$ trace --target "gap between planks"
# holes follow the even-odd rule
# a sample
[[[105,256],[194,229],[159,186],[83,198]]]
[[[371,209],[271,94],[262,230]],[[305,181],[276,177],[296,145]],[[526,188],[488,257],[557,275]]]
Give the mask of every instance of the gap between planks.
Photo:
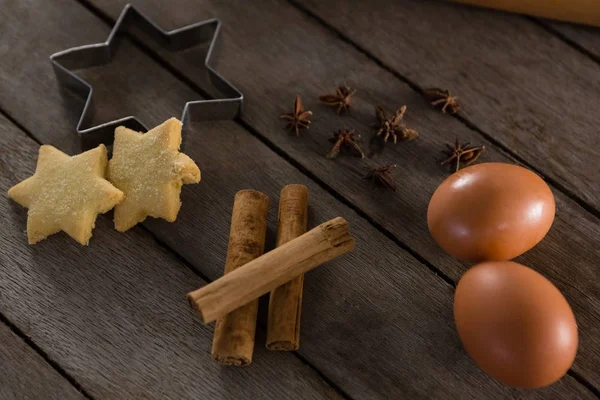
[[[556,37],[572,48],[584,55],[590,59],[597,64],[600,64],[600,57],[589,50],[585,46],[578,43],[552,26],[548,22],[529,16],[524,17],[534,24],[537,25],[548,33]]]
[[[53,370],[57,372],[60,376],[68,381],[81,395],[90,400],[95,400],[80,384],[55,361],[49,357],[47,353],[34,342],[22,331],[3,314],[0,311],[0,323],[4,324],[16,335],[22,340],[47,363],[48,363]]]
[[[234,121],[275,153],[281,157],[300,172],[312,180],[328,193],[343,204],[349,207],[376,229],[426,267],[453,288],[457,285],[451,278],[428,261],[417,252],[372,218],[365,212],[340,193],[326,183],[283,150],[279,148],[257,130],[239,117]],[[541,176],[551,185],[575,202],[587,212],[600,219],[600,211],[587,203],[555,180],[546,176],[541,171],[519,156],[510,149],[487,133],[482,130],[466,118],[459,115],[453,115],[467,127],[492,143],[500,152],[526,166]],[[379,67],[385,70],[404,83],[416,92],[422,94],[423,90],[418,84],[410,80],[383,62],[370,52],[359,45],[336,28],[314,13],[294,0],[286,0],[295,8],[324,27],[341,40],[365,56]],[[127,37],[131,39],[134,45],[177,79],[204,97],[211,98],[206,92],[133,35],[126,33]],[[193,266],[181,255],[161,240],[152,232],[142,225],[143,229],[152,236],[156,243],[182,261],[190,270],[207,282],[212,282]],[[352,398],[340,388],[319,370],[297,352],[293,352],[298,359],[311,368],[329,385],[345,399]],[[86,0],[74,0],[112,28],[115,22],[112,18]],[[579,374],[569,368],[568,374],[598,397],[600,399],[600,391]],[[0,114],[2,114],[36,143],[41,144],[33,134],[26,129],[0,107]],[[79,384],[71,377],[70,382],[80,388]],[[37,345],[31,342],[30,346],[38,349]],[[56,363],[59,372],[63,369]],[[567,41],[558,35],[560,40]],[[260,329],[265,330],[261,323]],[[548,29],[548,33],[554,33]],[[578,48],[581,52],[586,51]]]

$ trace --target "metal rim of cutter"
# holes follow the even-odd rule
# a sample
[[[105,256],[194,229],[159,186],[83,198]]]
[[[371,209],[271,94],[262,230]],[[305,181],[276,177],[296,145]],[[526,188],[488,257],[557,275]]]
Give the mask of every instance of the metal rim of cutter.
[[[209,43],[208,50],[203,64],[200,87],[215,98],[187,102],[184,107],[181,120],[184,125],[189,125],[195,121],[218,120],[232,120],[242,113],[243,96],[241,92],[208,65],[216,45],[221,23],[218,19],[212,19],[190,25],[170,31],[165,31],[130,4],[126,4],[105,42],[75,47],[55,53],[49,57],[60,85],[70,89],[86,99],[84,107],[76,127],[83,149],[93,148],[102,143],[109,145],[113,143],[114,129],[118,126],[125,126],[136,131],[148,131],[147,127],[133,115],[97,125],[91,126],[93,114],[93,87],[70,70],[83,69],[110,63],[121,39],[118,34],[134,26],[138,28],[163,48],[170,51],[183,50],[197,45]]]

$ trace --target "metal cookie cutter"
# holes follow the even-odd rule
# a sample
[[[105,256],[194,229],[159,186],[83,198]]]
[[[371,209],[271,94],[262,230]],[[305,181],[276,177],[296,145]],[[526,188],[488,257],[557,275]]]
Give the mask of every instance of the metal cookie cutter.
[[[198,83],[213,99],[190,101],[185,104],[181,119],[184,125],[196,121],[233,119],[241,113],[243,101],[243,94],[208,65],[211,56],[214,50],[221,24],[218,19],[212,19],[167,32],[155,24],[131,4],[126,4],[105,42],[71,48],[51,55],[50,59],[60,84],[87,99],[76,128],[84,150],[95,147],[101,143],[109,145],[113,142],[115,128],[122,125],[136,131],[148,131],[147,127],[133,115],[91,127],[93,112],[93,87],[70,70],[82,69],[109,63],[123,36],[118,34],[135,26],[143,32],[163,48],[170,51],[178,51],[202,44],[209,45]]]

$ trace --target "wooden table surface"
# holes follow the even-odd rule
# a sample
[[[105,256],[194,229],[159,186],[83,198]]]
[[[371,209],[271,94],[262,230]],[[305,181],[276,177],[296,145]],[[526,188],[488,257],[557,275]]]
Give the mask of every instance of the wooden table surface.
[[[89,247],[82,247],[62,233],[30,247],[25,236],[26,210],[4,197],[0,204],[0,399],[332,399],[467,398],[580,399],[600,397],[600,117],[600,30],[434,1],[418,0],[287,1],[139,0],[133,3],[163,28],[172,29],[214,17],[222,19],[221,51],[213,65],[245,95],[245,111],[239,120],[198,124],[184,133],[185,151],[200,165],[203,181],[183,188],[183,206],[176,224],[152,219],[122,235],[113,229],[111,213],[99,217]],[[456,138],[487,147],[480,161],[500,161],[521,164],[541,175],[553,189],[558,215],[546,239],[517,260],[544,274],[561,290],[573,308],[579,325],[580,345],[575,363],[563,379],[544,389],[529,391],[508,388],[484,374],[464,352],[453,325],[452,308],[454,286],[469,266],[447,255],[430,239],[425,218],[429,197],[450,171],[439,165],[443,148]],[[300,351],[275,354],[264,349],[266,313],[262,303],[253,365],[247,368],[221,368],[210,359],[213,326],[203,326],[184,299],[187,292],[222,276],[234,193],[249,187],[267,192],[271,200],[267,248],[273,248],[279,190],[288,183],[303,183],[310,188],[309,227],[336,216],[346,217],[357,240],[357,250],[306,275]],[[39,145],[48,142],[73,155],[81,150],[74,130],[84,100],[59,89],[48,56],[72,46],[103,42],[127,0],[0,0],[0,188],[2,192],[33,173]],[[131,37],[123,43],[111,64],[78,71],[95,88],[96,123],[134,114],[151,126],[180,113],[186,101],[203,98],[194,82],[199,50],[170,55]],[[407,104],[406,124],[422,133],[416,141],[388,146],[383,153],[366,160],[343,156],[334,161],[324,158],[333,130],[352,126],[367,139],[372,136],[375,104],[391,109]],[[290,111],[297,93],[314,113],[313,127],[299,138],[286,132],[278,115]],[[358,89],[351,115],[339,117],[315,98],[343,82]],[[431,85],[448,88],[461,98],[462,111],[456,118],[433,110],[419,93]],[[361,177],[365,167],[397,163],[398,192],[374,191]]]

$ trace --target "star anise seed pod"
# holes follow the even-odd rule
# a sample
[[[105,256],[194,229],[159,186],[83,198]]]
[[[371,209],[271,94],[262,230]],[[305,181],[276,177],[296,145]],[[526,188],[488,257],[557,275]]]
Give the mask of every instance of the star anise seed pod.
[[[392,174],[397,167],[394,163],[390,165],[376,167],[370,170],[364,179],[368,179],[372,181],[374,185],[377,185],[384,188],[388,188],[396,192],[397,186],[394,177]]]
[[[458,103],[458,97],[451,95],[450,91],[438,88],[431,88],[424,90],[424,95],[431,105],[435,107],[440,109],[444,114],[449,109],[450,114],[456,114],[460,110],[460,106]]]
[[[318,97],[319,101],[327,105],[337,106],[337,114],[340,115],[344,111],[349,112],[351,105],[351,97],[355,94],[356,90],[344,85],[336,88],[336,94],[328,94],[322,95]]]
[[[305,111],[300,97],[301,96],[297,95],[294,106],[294,111],[291,113],[286,113],[281,115],[280,118],[288,121],[286,128],[290,130],[296,132],[296,136],[300,136],[300,129],[308,129],[311,123],[310,118],[312,116],[312,112],[309,110]]]
[[[334,145],[330,151],[327,155],[327,158],[332,159],[336,157],[344,147],[353,150],[358,154],[364,159],[365,157],[364,153],[357,143],[360,138],[360,135],[355,134],[355,130],[341,129],[335,133],[333,137],[329,139],[329,143],[334,143]]]
[[[385,144],[391,135],[393,139],[394,144],[396,144],[399,138],[402,141],[409,141],[414,139],[418,136],[418,132],[405,126],[401,121],[407,109],[406,105],[401,106],[394,114],[391,118],[388,115],[384,108],[380,105],[376,107],[376,115],[378,120],[379,128],[376,136],[382,136]]]
[[[455,171],[459,171],[462,162],[465,167],[470,165],[474,163],[485,150],[485,146],[470,146],[470,143],[460,144],[457,137],[454,146],[447,144],[447,154],[451,156],[444,161],[440,163],[443,165],[451,162],[456,159],[456,167]]]

